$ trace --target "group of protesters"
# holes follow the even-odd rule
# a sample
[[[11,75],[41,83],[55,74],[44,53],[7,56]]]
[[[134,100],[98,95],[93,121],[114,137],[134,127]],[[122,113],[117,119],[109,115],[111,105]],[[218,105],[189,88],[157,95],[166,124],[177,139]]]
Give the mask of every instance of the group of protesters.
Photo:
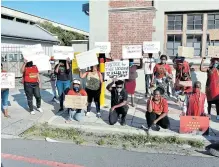
[[[173,59],[173,66],[176,71],[175,81],[173,81],[173,77],[172,68],[167,63],[168,56],[164,55],[159,56],[160,62],[156,63],[156,61],[152,54],[149,53],[147,57],[142,57],[140,60],[140,65],[135,64],[133,59],[129,59],[129,74],[130,78],[125,80],[119,80],[116,78],[112,78],[113,82],[106,87],[111,94],[111,109],[109,115],[109,123],[113,126],[120,118],[122,126],[126,124],[126,116],[129,110],[128,95],[131,95],[131,106],[135,106],[134,101],[134,96],[136,87],[137,69],[144,67],[145,77],[145,97],[147,98],[146,113],[147,127],[158,131],[161,127],[165,129],[169,128],[168,110],[168,105],[167,101],[168,97],[174,97],[180,101],[182,105],[182,111],[181,115],[196,116],[210,116],[212,104],[216,104],[217,120],[219,120],[219,58],[212,58],[209,67],[205,68],[203,65],[205,58],[201,60],[200,70],[207,73],[206,94],[201,92],[201,81],[196,81],[193,85],[181,85],[180,83],[184,81],[192,81],[190,67],[189,63],[185,59],[185,57],[177,57]],[[64,105],[65,95],[82,96],[87,96],[87,109],[84,114],[81,109],[67,109],[69,116],[67,122],[75,120],[79,121],[82,119],[83,115],[88,116],[91,111],[91,105],[94,100],[96,108],[96,113],[98,118],[101,118],[100,102],[101,86],[104,81],[104,78],[98,70],[98,66],[93,66],[87,71],[83,73],[81,69],[79,73],[80,79],[72,79],[70,60],[69,58],[66,60],[59,60],[59,62],[50,73],[50,78],[53,95],[53,100],[59,100],[60,106],[59,111],[64,111]],[[37,110],[42,113],[40,89],[42,85],[40,79],[38,68],[34,65],[32,61],[28,62],[25,59],[21,69],[23,76],[24,89],[27,99],[27,103],[29,107],[30,114],[35,114],[33,103],[33,95],[36,99]],[[3,109],[5,117],[9,117],[8,112],[7,101],[9,90],[7,89],[1,89]],[[85,89],[82,88],[80,80],[86,78],[86,84]],[[57,96],[56,89],[59,91]],[[2,72],[4,72],[2,65]]]

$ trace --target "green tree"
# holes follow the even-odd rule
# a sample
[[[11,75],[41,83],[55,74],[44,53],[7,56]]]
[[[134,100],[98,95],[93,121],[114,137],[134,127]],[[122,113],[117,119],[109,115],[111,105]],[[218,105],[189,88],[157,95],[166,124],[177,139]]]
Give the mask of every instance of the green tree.
[[[37,24],[41,26],[41,27],[45,29],[51,33],[57,36],[61,43],[61,45],[66,46],[70,46],[72,45],[71,41],[74,40],[82,40],[86,39],[86,36],[83,35],[78,33],[64,30],[60,27],[56,27],[52,25],[54,24],[47,22],[42,22],[44,23],[39,23]]]

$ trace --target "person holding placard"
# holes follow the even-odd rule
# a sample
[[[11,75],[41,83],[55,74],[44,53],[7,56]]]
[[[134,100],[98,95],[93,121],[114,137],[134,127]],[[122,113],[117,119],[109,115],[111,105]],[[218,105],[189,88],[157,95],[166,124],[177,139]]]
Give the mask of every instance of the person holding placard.
[[[64,109],[63,101],[64,99],[64,94],[63,94],[66,89],[70,87],[71,73],[70,65],[69,63],[70,59],[69,58],[66,60],[59,60],[59,65],[58,63],[55,67],[55,73],[57,77],[56,85],[58,92],[60,103],[60,107],[59,111],[63,111]]]
[[[150,96],[150,83],[152,80],[153,74],[153,70],[155,66],[156,62],[155,64],[155,58],[154,60],[153,55],[152,53],[148,53],[148,58],[143,58],[144,67],[145,79],[145,90],[146,88],[145,96],[148,97]]]
[[[1,103],[2,101],[1,105],[2,103],[4,117],[10,118],[9,114],[8,113],[8,104],[9,90],[8,88],[1,88]],[[1,72],[7,72],[3,70],[3,65],[1,62]]]
[[[125,88],[127,92],[127,93],[131,95],[131,104],[134,108],[135,103],[134,105],[134,95],[136,87],[136,79],[138,76],[137,71],[135,70],[143,68],[142,67],[142,58],[140,61],[140,66],[138,66],[134,65],[134,61],[133,59],[129,59],[129,79],[126,79],[125,82]]]
[[[103,78],[101,73],[97,70],[97,66],[92,66],[91,69],[91,71],[83,73],[80,70],[80,77],[83,78],[81,79],[86,78],[86,87],[85,89],[88,95],[88,103],[86,115],[87,117],[90,113],[91,109],[91,104],[93,100],[94,100],[96,107],[97,116],[98,118],[101,117],[100,110],[100,99],[101,89],[101,85],[103,81]]]
[[[172,71],[171,67],[167,64],[166,65],[167,60],[167,56],[165,55],[161,55],[160,58],[161,62],[155,65],[154,69],[153,70],[154,73],[152,78],[151,85],[152,87],[155,84],[156,87],[161,87],[164,91],[164,95],[167,96],[171,96],[172,92],[171,84],[173,76],[172,75]]]
[[[118,80],[118,82],[115,78],[114,81],[111,83],[107,85],[107,89],[111,94],[111,107],[109,115],[109,121],[110,125],[113,125],[117,123],[120,114],[122,115],[121,120],[121,124],[122,126],[126,125],[126,116],[128,112],[129,107],[128,106],[127,102],[128,98],[128,95],[125,89],[124,88],[124,83],[122,80]]]
[[[41,106],[41,98],[40,91],[41,85],[39,73],[37,66],[33,65],[33,61],[27,62],[27,60],[24,60],[24,62],[21,68],[21,73],[23,73],[23,77],[24,89],[26,95],[29,108],[30,112],[30,114],[34,115],[35,113],[33,107],[33,96],[34,96],[36,100],[37,110],[42,113],[44,111],[40,108]]]
[[[219,120],[219,59],[217,58],[211,58],[211,63],[209,67],[208,68],[204,68],[203,66],[205,58],[203,58],[201,62],[200,69],[203,72],[207,72],[206,92],[208,104],[208,113],[210,116],[211,112],[211,105],[214,104],[216,105],[216,109],[217,115],[216,119]]]
[[[65,95],[80,96],[87,96],[87,94],[85,90],[83,89],[81,89],[81,84],[80,80],[76,79],[74,79],[72,83],[72,87],[65,90]],[[80,122],[82,119],[83,114],[82,113],[81,109],[68,109],[69,117],[67,121],[65,122],[68,123],[72,121],[75,120]]]
[[[155,89],[152,96],[150,98],[147,102],[147,106],[146,117],[148,128],[157,131],[159,131],[161,126],[164,129],[168,129],[170,124],[169,119],[167,115],[168,115],[168,103],[166,99],[162,97],[161,98],[161,94],[160,90],[156,89]]]

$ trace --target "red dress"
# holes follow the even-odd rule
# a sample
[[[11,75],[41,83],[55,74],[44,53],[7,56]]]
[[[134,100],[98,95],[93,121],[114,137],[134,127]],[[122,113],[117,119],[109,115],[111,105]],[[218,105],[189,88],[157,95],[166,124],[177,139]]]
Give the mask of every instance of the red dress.
[[[217,68],[213,68],[208,71],[208,76],[206,85],[206,89],[207,101],[212,101],[219,100],[219,70]]]
[[[134,95],[133,94],[135,93],[136,85],[136,79],[132,78],[131,78],[125,81],[125,88],[128,94]],[[138,66],[132,65],[134,66],[130,67],[129,72],[130,73],[136,73],[137,67]]]

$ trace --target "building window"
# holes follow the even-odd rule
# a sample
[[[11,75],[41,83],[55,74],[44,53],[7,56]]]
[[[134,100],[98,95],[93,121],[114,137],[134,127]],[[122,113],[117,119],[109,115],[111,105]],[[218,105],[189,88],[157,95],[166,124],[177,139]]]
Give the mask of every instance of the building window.
[[[208,54],[208,46],[219,46],[219,40],[211,40],[210,42],[209,35],[207,35],[206,48],[206,57]]]
[[[169,56],[176,56],[178,52],[178,46],[182,46],[182,35],[167,35],[167,52]]]
[[[216,14],[208,14],[208,29],[219,29],[219,13],[214,13]]]
[[[183,15],[168,15],[168,30],[182,30],[183,20]]]
[[[15,18],[13,17],[1,14],[1,18],[9,20],[13,20]]]
[[[23,20],[23,19],[16,18],[16,21],[22,23],[26,23],[27,25],[28,21],[27,20]]]
[[[193,47],[194,49],[194,56],[201,56],[202,46],[202,35],[187,35],[187,47]]]
[[[187,29],[190,30],[202,30],[203,24],[203,15],[201,14],[196,14],[194,15],[188,15],[187,18]]]

